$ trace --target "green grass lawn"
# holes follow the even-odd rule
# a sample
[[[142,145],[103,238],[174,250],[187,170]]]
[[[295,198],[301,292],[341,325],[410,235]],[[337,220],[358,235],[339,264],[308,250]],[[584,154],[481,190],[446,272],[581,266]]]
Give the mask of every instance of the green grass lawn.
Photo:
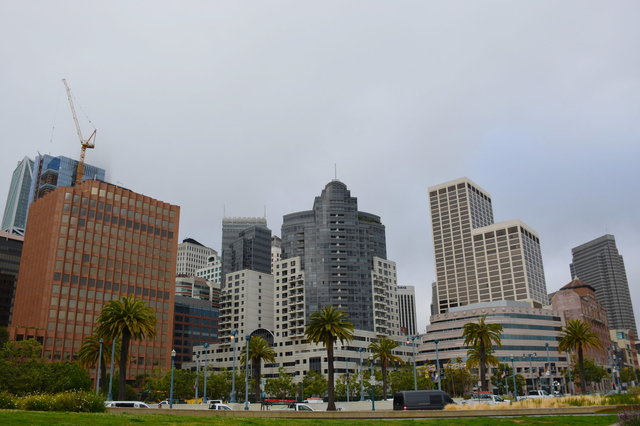
[[[318,425],[339,425],[364,424],[368,425],[405,424],[490,426],[499,425],[587,425],[591,426],[610,425],[617,421],[617,416],[613,415],[589,416],[560,416],[538,417],[496,418],[446,419],[416,420],[308,420],[245,418],[224,418],[181,416],[157,414],[143,414],[139,415],[121,414],[101,414],[21,411],[7,410],[0,410],[0,424],[40,425],[51,424],[78,425],[121,425],[138,424],[161,425],[236,425],[279,426],[283,424]]]

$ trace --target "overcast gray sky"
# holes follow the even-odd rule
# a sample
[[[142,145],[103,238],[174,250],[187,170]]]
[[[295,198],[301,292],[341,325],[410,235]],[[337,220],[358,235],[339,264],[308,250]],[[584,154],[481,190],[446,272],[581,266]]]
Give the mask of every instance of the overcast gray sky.
[[[640,227],[639,172],[640,140],[640,1],[263,1],[0,1],[0,202],[3,208],[15,164],[25,155],[33,157],[39,152],[78,158],[79,148],[61,79],[66,77],[79,104],[98,129],[96,148],[87,153],[87,162],[106,168],[109,181],[181,207],[180,238],[192,237],[219,250],[224,205],[228,216],[262,216],[266,204],[269,227],[279,236],[283,214],[311,208],[313,200],[338,169],[338,176],[359,200],[359,209],[380,215],[387,230],[388,258],[397,262],[400,284],[416,285],[419,329],[427,326],[434,267],[426,187],[466,175],[493,195],[495,220],[521,219],[539,232],[549,292],[569,282],[570,248],[607,233],[614,234],[626,264],[636,316],[640,318]],[[84,129],[90,129],[81,112]]]

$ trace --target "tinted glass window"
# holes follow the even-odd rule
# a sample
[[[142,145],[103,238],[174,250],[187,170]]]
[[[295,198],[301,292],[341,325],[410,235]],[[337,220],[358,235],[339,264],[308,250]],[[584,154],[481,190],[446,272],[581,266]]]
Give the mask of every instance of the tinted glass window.
[[[443,400],[442,395],[430,395],[429,398],[430,404],[434,405],[438,404],[442,404]]]

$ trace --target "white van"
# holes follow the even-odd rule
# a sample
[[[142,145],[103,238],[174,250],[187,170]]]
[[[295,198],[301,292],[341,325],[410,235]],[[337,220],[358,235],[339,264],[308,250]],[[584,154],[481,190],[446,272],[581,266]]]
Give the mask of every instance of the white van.
[[[151,408],[146,403],[139,401],[105,401],[105,407],[110,408]]]

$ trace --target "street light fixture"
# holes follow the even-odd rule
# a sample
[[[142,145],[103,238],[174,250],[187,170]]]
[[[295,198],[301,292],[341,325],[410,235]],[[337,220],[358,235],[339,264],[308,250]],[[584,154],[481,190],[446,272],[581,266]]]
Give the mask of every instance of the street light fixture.
[[[96,396],[99,392],[99,385],[101,377],[100,378],[101,368],[102,355],[103,345],[103,338],[99,338],[99,350],[98,365],[96,373],[97,377],[96,378]]]
[[[174,348],[171,352],[171,368],[170,387],[169,404],[169,408],[172,409],[173,407],[173,399],[174,377],[174,368],[176,353],[175,349]]]
[[[528,354],[523,354],[523,357],[528,357],[529,359],[530,369],[530,373],[532,385],[532,390],[534,390],[536,389],[535,382],[535,376],[533,375],[532,362],[532,357],[537,356],[537,354],[535,353],[530,353]]]
[[[439,359],[439,355],[438,346],[439,340],[435,339],[437,340],[434,340],[436,352],[436,371],[438,382],[438,390],[442,391],[441,382],[440,366]]]
[[[547,376],[548,392],[551,396],[553,394],[552,389],[551,367],[549,355],[549,342],[545,343],[547,362],[547,369],[545,369],[545,375]]]
[[[362,364],[363,360],[362,359],[362,353],[364,350],[364,348],[358,348],[358,351],[360,355],[359,371],[360,383],[360,401],[364,401],[364,385],[363,381]]]
[[[204,362],[205,360],[204,380],[203,403],[207,404],[207,386],[208,366],[208,351],[209,343],[205,342],[203,346],[204,346],[205,350],[205,355]]]
[[[374,361],[373,354],[371,354],[370,357],[370,367],[371,395],[372,411],[375,411],[375,389],[374,385],[375,381],[374,370]]]
[[[416,349],[415,340],[420,336],[411,336],[409,338],[408,336],[407,344],[409,344],[410,340],[413,348],[413,366],[414,386],[414,390],[417,390],[417,376],[416,355]]]
[[[517,393],[516,376],[516,372],[514,362],[514,358],[512,355],[510,358],[512,366],[512,371],[514,395],[514,402],[517,401]]]
[[[248,385],[249,381],[248,378],[249,356],[249,344],[250,336],[246,335],[248,336],[245,336],[246,343],[246,347],[245,351],[246,353],[245,368],[245,395],[244,410],[249,410],[248,389]]]
[[[233,343],[233,359],[232,366],[233,364],[232,371],[232,388],[230,402],[232,403],[236,403],[236,339],[238,332],[236,329],[231,332],[231,339]]]
[[[195,403],[198,404],[199,390],[199,363],[200,353],[196,354],[196,372],[195,391]]]

